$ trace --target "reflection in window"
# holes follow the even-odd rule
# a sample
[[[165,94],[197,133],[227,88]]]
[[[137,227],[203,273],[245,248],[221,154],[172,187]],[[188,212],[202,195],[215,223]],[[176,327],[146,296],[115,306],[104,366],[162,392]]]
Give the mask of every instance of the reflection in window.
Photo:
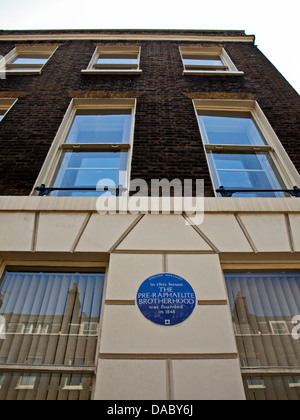
[[[7,363],[36,364],[36,359],[41,364],[70,365],[70,359],[82,360],[83,365],[93,365],[97,338],[97,328],[100,316],[104,277],[104,273],[63,273],[7,272],[1,285],[0,291],[1,301],[0,314],[5,317],[7,326],[6,340],[0,340],[0,356],[5,357]]]
[[[213,58],[185,58],[183,59],[183,63],[185,66],[185,68],[188,68],[190,65],[193,69],[194,66],[204,66],[215,67],[224,66],[223,62],[217,57]]]
[[[246,190],[246,192],[238,192],[234,193],[234,197],[285,197],[284,193],[270,191],[256,192],[251,190],[280,190],[285,189],[284,183],[274,163],[271,152],[271,148],[268,145],[250,112],[211,111],[202,110],[198,112],[198,116],[201,132],[207,153],[208,161],[214,185],[216,189],[223,187],[228,190]]]
[[[36,376],[34,375],[29,374],[25,374],[21,376],[20,376],[17,387],[17,389],[34,389],[35,384],[36,380]]]
[[[65,384],[63,389],[68,389],[79,390],[83,389],[82,379],[83,381],[82,375],[78,374],[71,374],[73,375],[69,375],[65,380]]]
[[[19,54],[14,60],[10,62],[10,64],[21,65],[42,65],[46,63],[48,61],[49,55],[36,55],[36,56],[28,54]]]
[[[53,196],[97,196],[113,194],[120,184],[123,188],[127,181],[127,173],[128,151],[130,147],[131,119],[132,108],[119,110],[117,109],[110,110],[106,109],[101,109],[77,110],[66,138],[52,183],[52,187],[67,189],[55,191],[50,194]],[[105,186],[114,191],[104,191]]]
[[[196,47],[180,47],[180,48],[184,70],[193,72],[198,70],[201,71],[213,71],[227,71],[231,61],[225,52],[224,48],[206,47]],[[230,68],[234,69],[234,65]]]
[[[139,71],[140,47],[134,46],[100,46],[102,47],[97,47],[96,51],[88,68],[91,70],[94,69],[94,70],[104,72],[112,70],[112,71],[127,72],[134,72]]]
[[[237,189],[249,190],[249,192],[243,193],[236,193],[234,197],[284,197],[284,193],[276,192],[250,192],[258,189],[265,190],[280,189],[284,188],[276,169],[268,153],[259,152],[255,153],[217,153],[209,152],[207,156],[210,164],[214,184],[221,186],[227,189]]]
[[[61,161],[57,175],[53,184],[57,187],[72,188],[91,188],[96,187],[99,181],[106,180],[110,180],[107,186],[116,185],[124,185],[126,172],[127,160],[127,152],[124,151],[120,152],[62,152]],[[54,192],[50,195],[67,196],[99,196],[104,192],[96,191],[69,190],[71,191],[60,191]]]
[[[247,400],[271,400],[275,401],[290,400],[300,400],[300,391],[299,376],[281,376],[277,375],[275,376],[264,376],[248,378],[246,376],[243,380]]]
[[[205,143],[210,144],[243,145],[264,145],[265,142],[259,130],[253,120],[249,112],[242,112],[237,114],[224,111],[218,115],[209,115],[211,112],[207,112],[208,116],[203,112],[199,116],[199,120],[203,134],[204,134]]]
[[[183,63],[185,67],[185,69],[192,69],[190,70],[200,67],[210,68],[212,69],[217,68],[215,69],[226,67],[222,61],[218,56],[213,57],[207,56],[208,57],[203,56],[201,59],[201,57],[193,56],[191,54],[190,58],[183,58]],[[188,57],[187,54],[186,57]]]
[[[116,67],[127,68],[131,68],[133,69],[138,67],[138,58],[134,55],[132,55],[128,54],[128,56],[122,55],[118,57],[117,53],[116,55],[112,54],[110,57],[108,53],[105,58],[105,55],[100,55],[96,63],[95,68],[107,68]]]
[[[238,348],[242,367],[258,368],[291,367],[300,368],[300,349],[299,340],[294,340],[291,334],[294,327],[291,319],[300,312],[300,273],[288,272],[286,273],[225,273],[226,283]],[[245,384],[246,395],[250,399],[300,399],[300,390],[297,386],[297,379],[292,382],[283,377],[273,378],[263,377],[245,377]]]
[[[0,399],[3,400],[73,400],[89,400],[91,397],[92,381],[93,377],[91,374],[47,373],[22,374],[18,373],[4,372],[0,377]]]
[[[5,317],[7,328],[5,340],[0,340],[0,359],[3,364],[18,364],[23,367],[39,365],[94,366],[96,350],[104,280],[104,272],[93,273],[43,272],[6,272],[0,288],[0,314]],[[1,372],[0,381],[0,400],[22,398],[17,392],[29,391],[28,400],[44,392],[40,387],[46,387],[49,398],[60,390],[77,391],[90,395],[91,375],[86,382],[83,375],[75,373],[57,376],[57,380],[53,380],[54,375],[43,375],[27,373],[17,375]],[[51,389],[57,385],[58,389]]]
[[[131,112],[121,111],[108,112],[104,110],[92,111],[87,112],[78,110],[76,114],[71,128],[67,138],[66,143],[129,143],[131,117]]]

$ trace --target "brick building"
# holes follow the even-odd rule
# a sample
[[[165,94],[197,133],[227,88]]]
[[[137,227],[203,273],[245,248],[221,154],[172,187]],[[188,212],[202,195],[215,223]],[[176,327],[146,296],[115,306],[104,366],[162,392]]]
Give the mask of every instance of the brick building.
[[[1,264],[0,313],[5,324],[6,338],[0,341],[0,399],[149,399],[156,400],[189,399],[300,399],[300,344],[295,316],[300,315],[300,190],[299,168],[300,97],[255,45],[255,37],[240,31],[134,30],[93,31],[0,31],[0,260]],[[185,184],[198,197],[197,180],[204,180],[204,195],[194,208],[177,208]],[[140,195],[134,208],[126,206],[138,191]],[[189,307],[181,299],[193,296],[195,306]],[[170,210],[161,207],[169,196]],[[142,200],[157,195],[158,201]],[[159,292],[165,295],[155,302]]]

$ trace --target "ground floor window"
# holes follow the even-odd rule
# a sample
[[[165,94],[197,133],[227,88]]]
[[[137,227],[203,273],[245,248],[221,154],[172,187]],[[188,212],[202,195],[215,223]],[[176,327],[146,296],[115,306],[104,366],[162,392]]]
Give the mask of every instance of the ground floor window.
[[[278,273],[254,272],[240,273],[225,273],[225,277],[231,311],[247,398],[252,399],[300,399],[300,334],[294,334],[297,329],[296,318],[300,313],[300,272],[282,272]]]
[[[105,272],[66,272],[55,270],[50,271],[43,270],[13,271],[7,270],[4,274],[0,287],[0,311],[1,319],[5,321],[5,332],[0,340],[0,400],[11,399],[37,399],[42,395],[47,399],[88,399],[91,391],[92,375],[96,354]],[[14,365],[14,372],[4,368]]]

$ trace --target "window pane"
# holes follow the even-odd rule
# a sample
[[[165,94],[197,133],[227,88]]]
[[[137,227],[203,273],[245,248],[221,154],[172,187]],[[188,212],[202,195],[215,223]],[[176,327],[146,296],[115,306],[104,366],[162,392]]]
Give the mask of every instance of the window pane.
[[[126,64],[127,65],[137,65],[138,60],[136,59],[138,58],[115,58],[111,57],[113,58],[100,58],[97,60],[97,64],[112,65]]]
[[[89,111],[89,113],[84,113],[84,111],[78,111],[75,117],[67,138],[66,143],[125,143],[129,142],[130,134],[131,112],[122,111],[110,113],[106,111]]]
[[[70,273],[48,272],[7,272],[0,287],[0,315],[4,317],[6,322],[6,340],[0,340],[0,357],[3,363],[29,364],[64,365],[94,365],[98,331],[95,325],[99,325],[104,279],[104,273]],[[25,376],[19,385],[26,385]],[[35,385],[29,381],[27,385]]]
[[[295,315],[300,314],[300,272],[266,273],[225,273],[225,277],[231,311],[241,363],[243,367],[259,367],[264,368],[273,367],[289,367],[300,368],[300,349],[299,340],[295,340],[291,334],[295,325],[291,322]],[[279,399],[279,395],[283,395],[285,399],[291,399],[292,395],[299,397],[299,378],[290,378],[286,377],[277,382],[272,382],[270,378],[259,378],[248,379],[244,386],[248,397],[254,392],[268,399]]]
[[[235,193],[233,197],[238,197],[245,196],[249,197],[268,196],[273,197],[284,196],[284,193],[251,193],[251,190],[260,189],[282,189],[284,186],[275,168],[269,155],[265,153],[234,153],[230,154],[226,153],[217,153],[209,152],[208,158],[212,172],[214,184],[216,188],[222,186],[226,189],[249,189],[250,193]]]
[[[0,121],[3,119],[4,115],[4,111],[0,110]]]
[[[93,376],[89,374],[71,374],[49,373],[36,373],[23,375],[19,373],[3,372],[0,378],[0,400],[71,400],[89,400],[91,397],[92,382]]]
[[[300,400],[300,391],[299,382],[299,377],[295,376],[266,376],[257,378],[245,377],[244,382],[245,391],[247,400],[278,400],[282,401],[287,400]]]
[[[199,115],[200,124],[204,138],[205,144],[221,144],[244,145],[265,145],[265,142],[263,138],[250,115],[241,117],[206,115]]]
[[[64,152],[61,159],[60,168],[54,181],[52,186],[67,188],[96,188],[98,182],[104,179],[108,179],[111,180],[109,186],[113,185],[117,186],[121,183],[124,187],[124,180],[122,177],[126,171],[127,161],[127,152]],[[103,192],[97,191],[61,191],[59,192],[53,192],[52,195],[67,196],[65,195],[78,196],[78,195],[97,196],[103,194]]]
[[[10,63],[13,64],[38,64],[42,65],[46,63],[48,59],[48,56],[44,56],[40,55],[41,56],[25,55],[21,55],[19,56]]]
[[[183,62],[185,66],[216,66],[214,67],[222,66],[224,65],[222,61],[219,59],[209,59],[195,58],[193,59],[183,59]]]

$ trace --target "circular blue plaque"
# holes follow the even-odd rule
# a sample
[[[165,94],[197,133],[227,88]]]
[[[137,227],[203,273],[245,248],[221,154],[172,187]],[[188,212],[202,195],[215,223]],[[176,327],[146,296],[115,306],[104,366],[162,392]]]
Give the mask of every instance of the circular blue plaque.
[[[193,289],[189,283],[179,276],[169,273],[160,273],[147,278],[141,285],[137,293],[137,304],[140,310],[145,317],[152,322],[160,325],[169,326],[177,325],[185,320],[190,316],[194,309],[196,304],[196,297]]]

